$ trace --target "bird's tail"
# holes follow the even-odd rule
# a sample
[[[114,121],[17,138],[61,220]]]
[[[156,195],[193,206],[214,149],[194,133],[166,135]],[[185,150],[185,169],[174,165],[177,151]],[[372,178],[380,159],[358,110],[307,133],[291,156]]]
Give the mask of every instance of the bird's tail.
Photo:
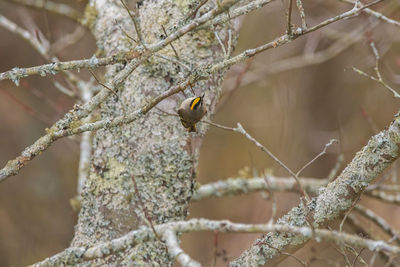
[[[191,126],[187,128],[188,130],[188,132],[197,132],[197,130],[195,124],[192,124]]]

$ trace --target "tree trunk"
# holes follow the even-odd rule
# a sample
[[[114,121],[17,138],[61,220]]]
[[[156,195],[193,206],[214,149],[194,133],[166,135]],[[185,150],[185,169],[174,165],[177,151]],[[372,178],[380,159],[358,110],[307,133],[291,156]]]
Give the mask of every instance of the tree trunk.
[[[79,219],[71,246],[90,246],[101,241],[105,241],[119,237],[141,226],[151,223],[155,224],[184,219],[187,215],[188,203],[193,193],[200,145],[206,129],[205,125],[198,125],[198,133],[188,133],[182,126],[178,117],[168,115],[154,108],[148,114],[128,125],[96,131],[93,142],[93,153],[88,179],[83,189]],[[176,63],[176,55],[170,45],[157,53],[164,58],[153,56],[134,70],[119,89],[118,96],[111,94],[99,109],[101,118],[110,118],[132,112],[148,100],[163,92],[192,71]],[[136,45],[122,32],[121,27],[132,37],[138,40],[133,23],[126,10],[118,0],[91,0],[86,12],[87,19],[94,15],[92,28],[98,47],[108,56],[121,51],[129,51]],[[168,34],[180,27],[190,10],[187,2],[160,0],[141,2],[137,11],[144,41],[148,44],[153,43],[164,36],[162,25]],[[214,34],[214,29],[204,29],[185,35],[172,43],[178,54],[179,61],[187,66],[211,63],[223,58],[222,50]],[[170,266],[174,261],[168,255],[165,245],[158,241],[139,245],[122,253],[97,260],[94,264],[129,265],[155,265]],[[205,93],[205,102],[209,115],[213,111],[220,92],[222,73],[216,73],[207,80],[201,81],[192,86],[197,96]],[[164,111],[176,114],[177,107],[185,97],[182,93],[168,98],[159,104],[158,108]],[[109,81],[127,65],[117,64],[106,69],[105,80]],[[227,26],[217,28],[222,41],[227,38]],[[193,96],[192,90],[185,90],[186,96]],[[136,182],[138,193],[134,190]],[[92,265],[93,261],[84,264]]]

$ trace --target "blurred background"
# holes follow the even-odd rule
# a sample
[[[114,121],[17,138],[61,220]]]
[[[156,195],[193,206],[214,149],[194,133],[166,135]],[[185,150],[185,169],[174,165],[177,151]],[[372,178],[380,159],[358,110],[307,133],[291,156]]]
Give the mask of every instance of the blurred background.
[[[352,71],[353,66],[374,75],[375,58],[368,41],[373,40],[381,57],[379,64],[384,80],[400,93],[400,28],[377,20],[363,14],[356,18],[342,21],[298,39],[282,47],[269,50],[242,64],[235,66],[227,73],[223,88],[223,94],[213,121],[228,126],[235,126],[239,121],[246,130],[294,171],[298,170],[319,153],[330,139],[335,138],[341,141],[328,149],[328,153],[304,170],[302,177],[325,178],[335,165],[340,154],[344,156],[343,168],[372,135],[387,127],[399,109],[399,102],[387,88]],[[69,245],[77,218],[69,203],[76,194],[79,153],[79,137],[59,140],[21,171],[18,175],[3,182],[0,187],[0,266],[20,266],[30,264],[63,250]],[[9,81],[0,81],[0,163],[2,167],[43,134],[45,130],[76,102],[56,89],[50,77],[35,76],[23,79],[19,87]],[[250,176],[265,171],[276,176],[288,177],[287,173],[245,138],[240,135],[210,127],[202,146],[197,181],[202,184],[232,177]],[[40,37],[41,32],[53,45],[66,36],[76,39],[76,43],[66,46],[52,46],[53,52],[62,60],[89,58],[96,52],[95,41],[89,31],[80,28],[72,21],[41,10],[28,8],[5,1],[0,1],[0,14]],[[258,193],[241,196],[204,200],[191,204],[190,217],[201,217],[247,223],[267,223],[271,216],[271,202]],[[183,248],[194,258],[207,266],[226,266],[228,261],[234,259],[260,235],[246,234],[192,233],[183,235]],[[235,53],[266,43],[285,32],[285,15],[286,1],[277,1],[245,17]],[[44,59],[18,36],[0,27],[0,73],[16,67],[27,67],[46,63]],[[308,24],[312,25],[341,12],[351,9],[351,5],[337,1],[312,0],[304,3]],[[295,255],[307,262],[316,257],[345,263],[332,244],[310,242]],[[362,197],[361,202],[383,217],[396,229],[400,229],[400,207]],[[298,193],[277,193],[277,217],[283,215],[300,202]],[[400,22],[400,2],[392,0],[373,8]],[[397,163],[384,173],[389,183],[397,183]],[[83,13],[86,1],[63,1]],[[281,266],[299,266],[298,262],[289,257]],[[326,266],[327,261],[313,260],[311,266]],[[86,79],[90,76],[86,70],[75,74]],[[298,14],[294,7],[294,23],[300,25]],[[361,257],[368,259],[372,255],[364,250]],[[365,227],[373,229],[372,223],[364,220]],[[345,231],[354,232],[349,226]],[[63,80],[59,74],[56,81]],[[382,234],[383,240],[389,238]]]

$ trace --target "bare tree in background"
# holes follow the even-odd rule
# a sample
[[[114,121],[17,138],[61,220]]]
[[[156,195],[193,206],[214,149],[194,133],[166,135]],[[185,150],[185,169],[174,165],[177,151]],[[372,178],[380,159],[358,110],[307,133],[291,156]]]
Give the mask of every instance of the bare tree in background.
[[[70,247],[34,265],[39,266],[81,265],[86,266],[172,266],[176,260],[183,266],[200,266],[199,262],[188,255],[180,246],[181,233],[203,231],[265,233],[240,255],[230,262],[230,266],[252,266],[275,265],[288,257],[295,257],[299,264],[309,266],[312,259],[302,260],[292,254],[311,240],[334,242],[349,267],[359,262],[367,264],[361,254],[364,249],[372,251],[369,262],[371,267],[378,255],[387,265],[396,264],[400,249],[397,233],[384,219],[366,207],[356,204],[362,194],[392,203],[400,203],[399,185],[370,184],[399,157],[400,133],[400,118],[396,115],[391,124],[371,138],[339,175],[340,157],[337,165],[326,179],[301,178],[302,171],[325,154],[328,148],[338,141],[332,140],[308,163],[298,170],[293,170],[256,139],[239,122],[234,128],[211,122],[221,93],[221,86],[225,72],[232,66],[244,62],[247,67],[234,78],[239,85],[253,57],[269,49],[277,49],[303,36],[353,17],[366,16],[372,21],[350,33],[341,35],[337,42],[324,51],[306,53],[271,65],[267,70],[256,68],[255,73],[271,72],[311,65],[333,57],[352,43],[359,41],[378,24],[389,24],[400,30],[400,23],[374,10],[375,6],[394,5],[391,0],[359,1],[346,1],[347,11],[316,22],[305,11],[302,0],[284,2],[286,30],[274,40],[233,54],[239,35],[241,16],[262,8],[268,8],[273,0],[179,1],[146,1],[89,0],[83,14],[66,4],[51,1],[19,0],[8,0],[12,3],[39,9],[69,18],[80,25],[74,33],[54,43],[39,32],[20,27],[0,13],[0,26],[16,34],[29,43],[44,59],[47,63],[27,68],[16,68],[0,73],[0,80],[11,80],[18,87],[26,77],[35,75],[46,76],[63,94],[76,99],[76,105],[45,131],[44,135],[22,151],[20,155],[9,161],[0,171],[0,181],[11,179],[32,160],[59,139],[81,134],[80,155],[77,197],[72,203],[79,212],[79,217]],[[239,134],[250,141],[287,172],[287,178],[258,173],[254,177],[222,180],[212,184],[196,185],[196,172],[202,140],[209,126]],[[277,221],[274,216],[264,224],[246,224],[204,219],[186,220],[189,202],[207,198],[243,194],[256,191],[268,192],[275,210],[274,192],[300,192],[299,204]],[[205,94],[207,115],[198,125],[198,133],[187,133],[176,114],[177,107],[186,97]],[[82,27],[88,28],[95,38],[98,51],[87,59],[63,61],[55,56],[56,51],[80,39]],[[388,239],[376,238],[370,233],[365,237],[343,232],[343,223],[358,225],[354,212],[372,221],[388,235]],[[376,63],[373,75],[354,67],[355,72],[388,90],[397,98],[399,94],[381,75],[379,64],[380,55],[373,39],[369,39],[369,46]],[[75,70],[90,70],[91,78],[84,81]],[[332,223],[340,216],[344,216],[336,231]],[[96,69],[106,65],[104,76]],[[294,15],[300,22],[300,26],[293,23]]]

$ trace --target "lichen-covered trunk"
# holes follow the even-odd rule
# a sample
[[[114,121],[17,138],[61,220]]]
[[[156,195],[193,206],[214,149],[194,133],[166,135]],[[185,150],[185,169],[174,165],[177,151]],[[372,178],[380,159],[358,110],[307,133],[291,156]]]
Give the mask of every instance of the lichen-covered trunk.
[[[189,134],[182,126],[178,117],[168,115],[157,109],[153,109],[148,114],[128,125],[97,131],[94,137],[90,172],[82,193],[81,209],[72,246],[89,246],[99,242],[116,238],[151,221],[155,224],[184,219],[187,214],[188,202],[192,196],[198,157],[198,152],[205,129],[204,125],[199,125],[197,134]],[[181,64],[176,64],[176,56],[170,45],[157,53],[163,57],[154,56],[134,70],[118,91],[118,96],[112,94],[100,107],[98,116],[105,118],[113,117],[131,112],[168,88],[191,72]],[[121,28],[131,36],[138,40],[133,24],[128,14],[119,1],[113,0],[91,0],[86,15],[96,39],[98,47],[106,56],[132,49],[135,45],[123,32]],[[180,27],[189,10],[190,1],[157,0],[141,2],[137,11],[145,43],[152,43],[164,37],[163,26],[168,34]],[[210,63],[222,59],[223,55],[212,30],[203,29],[194,33],[189,33],[172,43],[178,54],[180,62],[187,66]],[[113,255],[105,259],[98,260],[95,264],[128,265],[172,265],[173,259],[169,258],[166,248],[162,242],[158,241],[140,245],[121,254]],[[205,94],[205,103],[210,115],[213,110],[220,91],[222,73],[218,73],[194,85],[193,89],[197,95]],[[156,107],[170,113],[176,113],[176,108],[185,96],[179,93],[163,101]],[[119,64],[106,68],[105,81],[110,80],[126,66]],[[227,29],[220,26],[218,30],[223,39]],[[186,90],[186,95],[191,96],[194,92]],[[134,178],[139,194],[135,193]]]

